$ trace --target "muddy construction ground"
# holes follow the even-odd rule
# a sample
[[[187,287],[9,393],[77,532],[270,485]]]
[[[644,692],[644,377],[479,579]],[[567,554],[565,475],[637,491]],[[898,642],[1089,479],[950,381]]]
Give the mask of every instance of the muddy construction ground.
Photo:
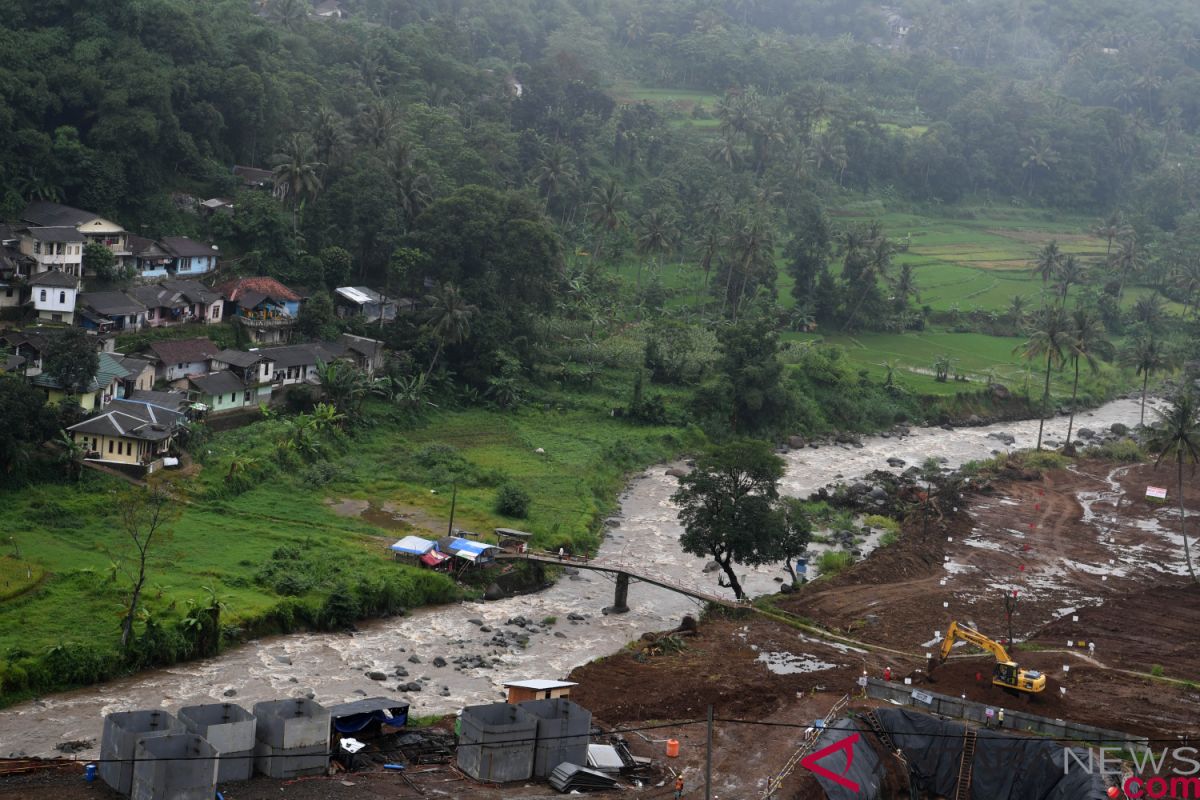
[[[711,614],[694,634],[658,642],[651,636],[572,672],[579,685],[572,696],[606,726],[643,729],[625,734],[634,754],[655,757],[661,778],[628,789],[632,795],[669,798],[673,773],[684,774],[687,798],[703,797],[705,714],[711,704],[716,716],[713,757],[714,798],[757,798],[796,750],[806,728],[849,693],[851,711],[873,703],[855,697],[862,672],[881,677],[885,668],[938,692],[1156,738],[1200,735],[1200,673],[1195,654],[1200,622],[1200,590],[1187,578],[1172,474],[1167,470],[1086,462],[1033,479],[1014,476],[987,484],[967,496],[965,506],[945,519],[910,520],[900,540],[846,571],[774,600],[783,620],[748,611]],[[928,674],[925,654],[936,650],[936,636],[958,619],[997,639],[1008,637],[1003,596],[1018,596],[1012,624],[1018,663],[1047,673],[1049,690],[1036,697],[1016,698],[990,685],[991,657],[959,647],[954,658]],[[225,793],[230,799],[406,796],[392,774],[354,775],[285,785],[260,779]],[[554,794],[542,783],[497,788],[477,786],[448,773],[430,777],[426,796],[513,800]],[[98,788],[83,789],[77,774],[0,781],[0,798],[106,797]],[[820,798],[824,794],[801,768],[786,779],[776,798]],[[1147,484],[1169,487],[1171,501],[1163,507],[1143,500]],[[846,637],[851,643],[831,643],[801,629],[806,623]],[[1200,481],[1189,481],[1185,502],[1200,518]],[[668,737],[682,743],[679,758],[664,758]]]

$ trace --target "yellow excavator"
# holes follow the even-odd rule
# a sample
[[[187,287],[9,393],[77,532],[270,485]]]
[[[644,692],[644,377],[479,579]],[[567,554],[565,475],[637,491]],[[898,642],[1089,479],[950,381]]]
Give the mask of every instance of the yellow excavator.
[[[965,641],[993,654],[996,659],[993,674],[993,684],[1007,689],[1028,693],[1042,692],[1046,685],[1046,676],[1037,671],[1020,669],[1016,663],[1012,661],[1003,645],[990,639],[977,631],[954,621],[950,625],[940,651],[940,663],[944,662],[950,654],[956,641]]]

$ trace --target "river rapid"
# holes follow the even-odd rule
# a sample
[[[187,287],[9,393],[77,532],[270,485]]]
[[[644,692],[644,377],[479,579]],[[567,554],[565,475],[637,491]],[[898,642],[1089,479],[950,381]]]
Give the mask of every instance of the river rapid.
[[[97,756],[104,714],[116,711],[161,708],[173,711],[185,705],[230,701],[251,708],[255,702],[310,693],[323,705],[376,696],[402,697],[411,703],[412,715],[438,714],[503,698],[502,682],[530,678],[561,678],[575,667],[615,651],[643,633],[676,626],[683,615],[698,611],[697,602],[662,588],[635,582],[630,587],[627,615],[605,615],[601,610],[613,602],[613,583],[605,574],[579,571],[539,593],[495,601],[416,609],[410,616],[369,622],[352,634],[293,634],[252,641],[213,658],[145,672],[124,679],[27,702],[0,712],[0,754],[61,755],[55,745],[72,740],[94,741],[79,757]],[[931,456],[944,458],[948,467],[988,457],[997,451],[1033,447],[1039,423],[1035,420],[952,430],[914,427],[907,436],[864,436],[860,446],[828,445],[786,453],[787,471],[780,488],[786,495],[805,496],[839,479],[851,480],[875,470],[901,471]],[[634,478],[620,498],[620,514],[611,523],[596,560],[628,566],[715,594],[733,595],[718,585],[718,572],[703,573],[706,560],[683,553],[677,544],[681,530],[670,497],[678,483],[661,464]],[[1127,398],[1076,416],[1076,426],[1105,432],[1112,423],[1138,424],[1139,402]],[[751,595],[777,591],[784,570],[777,565],[739,570],[739,578]],[[1061,441],[1066,435],[1067,418],[1047,420],[1045,439]],[[455,658],[483,656],[489,666],[457,666]],[[1016,440],[1009,446],[988,435],[1008,433]],[[532,623],[523,628],[505,623],[519,615]],[[371,680],[367,672],[386,672],[387,681]],[[905,460],[905,466],[889,467],[888,458]],[[525,647],[513,641],[517,635],[529,636]],[[446,667],[433,666],[436,656],[447,660]],[[407,671],[407,677],[394,677],[397,666]]]

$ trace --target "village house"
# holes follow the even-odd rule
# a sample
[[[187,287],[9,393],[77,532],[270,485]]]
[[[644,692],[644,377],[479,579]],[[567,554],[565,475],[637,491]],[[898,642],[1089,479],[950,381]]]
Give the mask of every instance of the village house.
[[[270,403],[274,365],[272,358],[265,351],[253,350],[246,352],[234,350],[224,350],[212,359],[212,367],[214,371],[227,370],[241,382],[243,389],[243,404],[253,406],[259,403]]]
[[[273,174],[270,170],[239,165],[235,165],[232,169],[233,174],[241,179],[243,186],[247,188],[274,190],[274,183]]]
[[[20,239],[19,250],[22,255],[32,260],[34,274],[52,269],[58,269],[77,276],[82,276],[83,249],[85,240],[73,227],[63,227],[28,227],[20,230]]]
[[[205,374],[188,376],[187,389],[192,402],[202,404],[209,413],[218,414],[224,412],[242,409],[248,405],[256,407],[258,403],[257,394],[252,394],[241,378],[226,369]],[[254,403],[248,402],[254,396]],[[270,391],[268,386],[267,399]]]
[[[11,374],[24,373],[25,358],[21,356],[13,354],[0,354],[0,373]]]
[[[68,428],[71,438],[83,447],[87,460],[110,464],[136,467],[152,473],[162,466],[162,457],[167,455],[176,437],[185,424],[184,414],[149,403],[126,400],[114,400],[104,413]]]
[[[562,698],[569,698],[572,688],[579,685],[575,682],[541,679],[523,680],[506,682],[502,685],[508,692],[507,703],[512,704],[535,700]]]
[[[39,320],[50,322],[60,322],[69,325],[74,323],[76,301],[79,288],[79,278],[74,274],[55,269],[38,274],[30,280],[32,302]]]
[[[128,235],[121,226],[94,213],[46,201],[38,201],[29,204],[21,214],[21,219],[28,224],[37,228],[70,228],[82,235],[84,244],[94,242],[106,246],[116,257],[119,263],[123,264],[133,256],[128,247]],[[81,263],[82,246],[79,253]]]
[[[127,376],[122,383],[121,397],[129,398],[134,391],[149,391],[153,389],[155,378],[155,370],[154,363],[147,359],[128,356],[118,353],[112,353],[113,357],[118,359],[121,366],[126,370]]]
[[[386,352],[383,344],[380,340],[344,333],[339,336],[337,343],[343,350],[342,357],[350,361],[359,369],[365,372],[372,377],[382,370],[385,364]]]
[[[273,373],[271,381],[277,388],[299,383],[315,384],[319,382],[317,373],[319,365],[323,363],[327,364],[338,358],[340,354],[335,347],[331,349],[327,343],[316,342],[268,348],[264,348],[261,352],[272,360],[273,366]]]
[[[0,344],[24,360],[22,370],[26,375],[31,377],[40,373],[43,363],[43,358],[49,346],[49,340],[43,332],[31,328],[23,331],[11,331],[0,334]]]
[[[0,309],[19,307],[23,301],[23,289],[27,282],[27,278],[34,270],[35,263],[32,258],[24,255],[20,249],[21,238],[11,226],[0,222]]]
[[[137,389],[131,391],[127,390],[124,399],[132,401],[146,403],[179,413],[184,414],[191,410],[192,404],[186,393],[177,391],[161,391]]]
[[[218,286],[216,290],[223,296],[226,302],[225,316],[244,328],[256,344],[277,344],[287,340],[298,319],[300,303],[300,296],[273,278],[259,276],[235,279]]]
[[[369,322],[377,322],[382,314],[385,321],[394,320],[399,310],[411,310],[415,304],[412,300],[404,298],[385,298],[376,291],[364,286],[352,287],[338,287],[334,293],[335,312],[341,318],[361,317]]]
[[[218,293],[193,280],[165,280],[158,283],[133,288],[128,293],[147,308],[146,320],[150,327],[177,325],[192,322],[213,323],[221,321],[223,301]]]
[[[194,338],[182,340],[167,340],[150,343],[147,348],[148,354],[155,363],[156,379],[169,383],[182,382],[190,375],[204,374],[210,371],[210,362],[220,351],[212,341],[206,338]]]
[[[98,366],[96,372],[85,387],[76,393],[68,392],[57,379],[42,370],[30,380],[32,385],[45,391],[48,404],[56,404],[62,402],[72,397],[79,407],[87,411],[98,411],[122,395],[123,383],[128,377],[128,372],[122,364],[120,358],[102,351],[98,356]]]
[[[120,291],[103,291],[101,292],[86,292],[79,295],[78,301],[79,307],[78,311],[80,326],[86,329],[104,333],[111,331],[138,331],[146,325],[146,307],[139,301]]]
[[[181,278],[188,278],[208,273],[216,269],[218,260],[218,247],[210,243],[192,240],[185,236],[165,237],[161,242],[162,248],[174,258],[168,269]]]
[[[132,255],[133,266],[137,277],[142,280],[152,280],[169,277],[168,267],[174,262],[174,256],[166,251],[158,242],[140,236],[130,235],[128,239],[128,246]]]

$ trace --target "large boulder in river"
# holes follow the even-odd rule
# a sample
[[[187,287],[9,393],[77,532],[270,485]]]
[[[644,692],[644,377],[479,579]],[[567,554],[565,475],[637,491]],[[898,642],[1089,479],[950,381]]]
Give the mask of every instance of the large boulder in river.
[[[1078,438],[1084,440],[1089,440],[1095,437],[1095,433],[1092,429],[1086,428],[1080,428],[1077,432]]]
[[[1127,425],[1118,422],[1111,425],[1109,429],[1111,433],[1117,436],[1126,436],[1129,432],[1129,428]]]
[[[906,466],[906,461],[898,457],[893,456],[888,458],[887,462],[889,466],[897,468]]]
[[[1001,400],[1007,400],[1011,398],[1011,391],[1004,385],[998,383],[991,385],[991,392],[994,399]]]
[[[484,599],[490,601],[495,601],[504,599],[505,595],[498,583],[492,582],[485,591],[484,595]]]
[[[1016,440],[1012,434],[1007,432],[992,432],[987,435],[987,438],[991,438],[999,441],[1009,446],[1014,445]]]
[[[806,443],[804,438],[799,436],[790,436],[787,440],[787,445],[792,449],[802,449],[806,447]]]
[[[690,474],[690,470],[678,467],[673,467],[666,470],[666,475],[677,478],[683,478]]]
[[[715,572],[721,569],[721,565],[717,561],[713,560],[708,562],[703,569],[703,573],[710,573]]]

